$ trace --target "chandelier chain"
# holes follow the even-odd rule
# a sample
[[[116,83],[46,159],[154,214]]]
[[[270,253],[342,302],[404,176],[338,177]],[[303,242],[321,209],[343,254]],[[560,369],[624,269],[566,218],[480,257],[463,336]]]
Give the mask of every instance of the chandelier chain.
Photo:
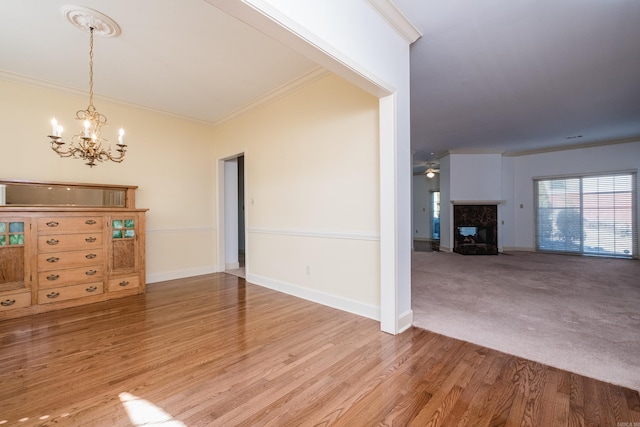
[[[94,27],[90,27],[90,50],[89,59],[90,57],[89,64],[89,110],[93,111],[95,109],[93,105],[93,57],[94,35]]]

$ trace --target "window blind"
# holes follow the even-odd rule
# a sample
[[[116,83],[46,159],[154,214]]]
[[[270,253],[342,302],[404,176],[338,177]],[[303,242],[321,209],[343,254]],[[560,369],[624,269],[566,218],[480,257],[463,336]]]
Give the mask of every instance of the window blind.
[[[624,174],[582,176],[534,180],[536,211],[536,249],[540,251],[566,252],[605,256],[624,257],[637,257],[636,192],[636,174],[626,173]]]

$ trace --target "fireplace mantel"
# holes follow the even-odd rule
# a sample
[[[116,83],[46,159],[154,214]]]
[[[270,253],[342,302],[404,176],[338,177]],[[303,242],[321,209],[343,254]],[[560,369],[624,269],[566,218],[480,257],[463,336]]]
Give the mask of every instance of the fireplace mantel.
[[[507,200],[452,200],[450,201],[452,205],[496,205],[505,204]]]

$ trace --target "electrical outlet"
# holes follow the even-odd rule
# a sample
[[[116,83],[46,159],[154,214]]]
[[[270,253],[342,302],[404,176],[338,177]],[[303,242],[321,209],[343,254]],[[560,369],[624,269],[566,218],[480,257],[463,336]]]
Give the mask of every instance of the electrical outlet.
[[[306,265],[306,274],[309,275],[310,275],[310,266],[308,265]]]

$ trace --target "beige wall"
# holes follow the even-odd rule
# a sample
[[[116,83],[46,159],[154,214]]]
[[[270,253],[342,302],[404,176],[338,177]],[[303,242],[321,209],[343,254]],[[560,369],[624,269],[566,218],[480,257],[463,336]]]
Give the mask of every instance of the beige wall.
[[[2,130],[0,178],[15,179],[122,184],[138,185],[136,206],[150,209],[147,215],[147,275],[150,282],[213,271],[216,257],[215,246],[212,242],[215,238],[215,183],[211,160],[213,156],[212,127],[173,117],[104,101],[98,98],[94,102],[97,110],[107,116],[109,125],[105,132],[107,138],[117,141],[117,130],[121,125],[126,129],[125,142],[130,146],[126,159],[122,164],[106,163],[90,168],[80,160],[59,158],[49,147],[47,135],[51,132],[50,121],[53,114],[65,128],[63,136],[70,136],[79,127],[74,119],[76,111],[87,106],[89,98],[0,80],[0,126]]]
[[[283,98],[218,127],[215,131],[218,158],[222,159],[240,153],[245,153],[245,192],[247,223],[247,270],[248,280],[374,318],[379,316],[379,221],[378,100],[336,76],[330,75]]]
[[[378,318],[380,302],[379,215],[378,100],[336,76],[330,75],[216,128],[162,114],[96,99],[96,108],[108,117],[113,141],[119,127],[124,125],[129,152],[123,164],[101,164],[91,169],[79,160],[61,159],[50,150],[46,136],[50,131],[50,119],[54,115],[65,128],[64,135],[69,135],[75,124],[72,118],[77,110],[86,107],[88,98],[0,80],[0,128],[3,132],[0,178],[139,185],[136,206],[150,209],[147,215],[147,275],[149,283],[215,271],[219,262],[217,250],[217,160],[240,153],[245,153],[247,232],[247,267],[249,279],[257,283],[373,318]]]

